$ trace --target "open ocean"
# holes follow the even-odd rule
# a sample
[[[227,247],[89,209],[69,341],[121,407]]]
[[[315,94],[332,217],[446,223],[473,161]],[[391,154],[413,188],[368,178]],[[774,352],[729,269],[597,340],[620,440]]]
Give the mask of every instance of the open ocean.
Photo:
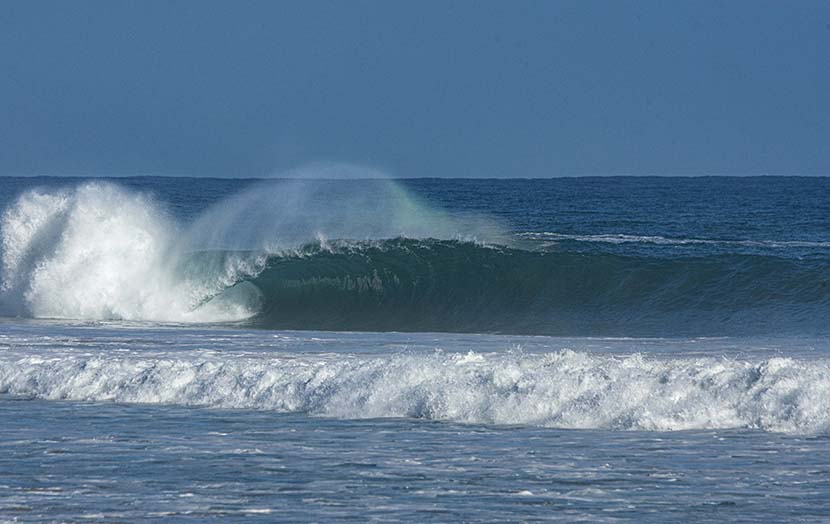
[[[136,177],[113,179],[0,177],[0,522],[33,522],[814,522],[830,522],[830,177],[571,178],[539,180],[244,180]]]

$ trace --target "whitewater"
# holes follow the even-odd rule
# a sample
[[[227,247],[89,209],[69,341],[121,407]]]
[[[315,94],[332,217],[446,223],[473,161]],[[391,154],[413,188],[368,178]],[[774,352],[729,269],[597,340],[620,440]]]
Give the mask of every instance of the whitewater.
[[[50,331],[39,324],[0,337],[0,390],[17,398],[154,404],[266,410],[350,419],[396,417],[469,423],[620,430],[671,430],[749,428],[767,431],[810,434],[826,432],[830,426],[830,360],[808,354],[794,358],[770,351],[762,358],[726,356],[735,351],[721,341],[651,341],[651,346],[663,346],[662,354],[626,353],[644,345],[642,341],[560,339],[528,338],[507,347],[501,337],[441,337],[436,345],[435,335],[359,335],[296,332],[276,335],[220,331],[207,334],[187,328],[170,331],[137,330],[146,341],[138,348],[117,351],[83,340],[88,329],[73,328],[41,349],[36,334]],[[120,333],[109,328],[110,345],[119,345]],[[175,337],[187,337],[188,350],[183,352]],[[685,356],[669,358],[664,353],[670,349]]]
[[[369,180],[73,179],[0,178],[0,522],[164,522],[341,520],[498,521],[662,522],[671,520],[820,522],[830,506],[826,474],[830,469],[830,196],[828,178],[643,178],[528,180]]]

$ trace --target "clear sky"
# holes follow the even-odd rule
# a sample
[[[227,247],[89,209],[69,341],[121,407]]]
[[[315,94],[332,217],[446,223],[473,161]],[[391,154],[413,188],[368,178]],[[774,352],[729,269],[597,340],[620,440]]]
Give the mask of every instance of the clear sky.
[[[595,174],[830,174],[830,1],[802,1],[408,1],[78,1],[5,0],[0,11],[0,174],[267,176],[311,162],[341,162],[370,166],[400,177],[537,177]]]

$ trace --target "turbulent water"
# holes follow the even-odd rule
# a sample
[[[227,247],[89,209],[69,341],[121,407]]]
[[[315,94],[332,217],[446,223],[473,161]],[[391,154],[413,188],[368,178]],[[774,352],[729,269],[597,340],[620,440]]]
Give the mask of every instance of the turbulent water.
[[[116,179],[0,178],[0,406],[6,423],[0,433],[0,522],[202,520],[452,520],[662,521],[667,492],[671,491],[678,519],[815,521],[830,514],[825,480],[830,447],[830,178],[633,178],[526,180],[237,180],[141,178]],[[246,467],[259,473],[239,483],[238,460],[250,451]],[[209,475],[185,467],[197,455],[205,458]],[[99,446],[112,446],[122,457],[99,457]],[[366,437],[373,429],[390,435],[387,441]]]

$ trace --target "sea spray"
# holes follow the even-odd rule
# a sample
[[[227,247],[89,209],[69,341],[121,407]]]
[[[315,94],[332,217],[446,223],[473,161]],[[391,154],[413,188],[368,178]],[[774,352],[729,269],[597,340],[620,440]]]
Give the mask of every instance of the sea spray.
[[[390,239],[400,237],[416,239],[451,239],[486,242],[507,242],[508,237],[496,221],[482,215],[468,212],[452,213],[426,205],[393,180],[339,180],[293,179],[259,183],[205,211],[187,229],[185,237],[192,250],[250,250],[279,254],[294,251],[310,243],[323,244],[328,240],[362,241]]]

